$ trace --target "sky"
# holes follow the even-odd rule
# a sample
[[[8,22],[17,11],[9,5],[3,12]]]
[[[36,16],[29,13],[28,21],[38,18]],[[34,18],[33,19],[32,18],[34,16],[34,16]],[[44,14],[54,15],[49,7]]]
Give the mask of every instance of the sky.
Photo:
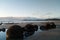
[[[31,17],[44,18],[59,18],[60,16],[60,0],[0,0],[0,17]]]

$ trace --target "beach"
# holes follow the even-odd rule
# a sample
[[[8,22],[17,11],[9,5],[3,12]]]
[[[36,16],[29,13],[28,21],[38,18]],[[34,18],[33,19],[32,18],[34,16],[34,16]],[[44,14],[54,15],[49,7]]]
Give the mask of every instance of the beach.
[[[38,25],[39,26],[38,31],[35,32],[32,36],[26,37],[25,36],[24,40],[60,40],[60,20],[59,22],[57,21],[53,22],[55,23],[57,27],[56,28],[56,29],[45,30],[45,31],[40,30],[40,26],[45,24],[47,22],[28,22],[31,23],[34,25]],[[23,27],[27,24],[29,23],[27,22],[23,23],[18,23],[12,24],[6,23],[2,25],[0,25],[0,28],[4,28],[3,27],[8,29],[10,26],[15,25],[21,25],[19,26]],[[2,34],[0,31],[0,36],[1,34],[0,39],[4,40],[6,40],[6,32],[2,32]],[[5,35],[5,36],[4,37],[4,35]],[[4,38],[5,39],[3,39],[3,38]]]
[[[58,27],[55,29],[53,29],[45,31],[40,31],[31,36],[24,40],[60,40],[60,26],[56,26]]]
[[[39,29],[38,28],[38,32],[37,30],[33,35],[29,37],[25,37],[24,40],[60,40],[60,26],[56,26],[58,27],[56,29],[52,29],[44,31],[43,31]],[[6,40],[6,32],[0,32],[0,40]]]

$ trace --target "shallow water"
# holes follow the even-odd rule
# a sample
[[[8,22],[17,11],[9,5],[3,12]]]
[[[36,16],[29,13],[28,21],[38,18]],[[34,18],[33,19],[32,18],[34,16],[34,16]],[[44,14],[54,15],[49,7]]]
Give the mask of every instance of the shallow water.
[[[6,40],[6,32],[2,32],[1,30],[0,35],[0,40]]]

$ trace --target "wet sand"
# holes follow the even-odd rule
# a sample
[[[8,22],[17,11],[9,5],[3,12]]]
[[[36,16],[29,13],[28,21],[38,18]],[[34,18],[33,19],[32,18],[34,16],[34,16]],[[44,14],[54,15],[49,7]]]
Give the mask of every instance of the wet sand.
[[[52,29],[47,31],[43,31],[41,32],[42,31],[37,32],[33,35],[25,39],[26,40],[60,40],[60,25],[58,28],[58,25],[56,29]]]

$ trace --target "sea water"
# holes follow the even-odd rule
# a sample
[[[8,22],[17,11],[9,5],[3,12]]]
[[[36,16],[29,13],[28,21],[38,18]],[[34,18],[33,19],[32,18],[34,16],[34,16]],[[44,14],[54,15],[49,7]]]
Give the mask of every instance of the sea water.
[[[0,40],[6,40],[6,32],[2,32],[1,30],[0,35]]]

